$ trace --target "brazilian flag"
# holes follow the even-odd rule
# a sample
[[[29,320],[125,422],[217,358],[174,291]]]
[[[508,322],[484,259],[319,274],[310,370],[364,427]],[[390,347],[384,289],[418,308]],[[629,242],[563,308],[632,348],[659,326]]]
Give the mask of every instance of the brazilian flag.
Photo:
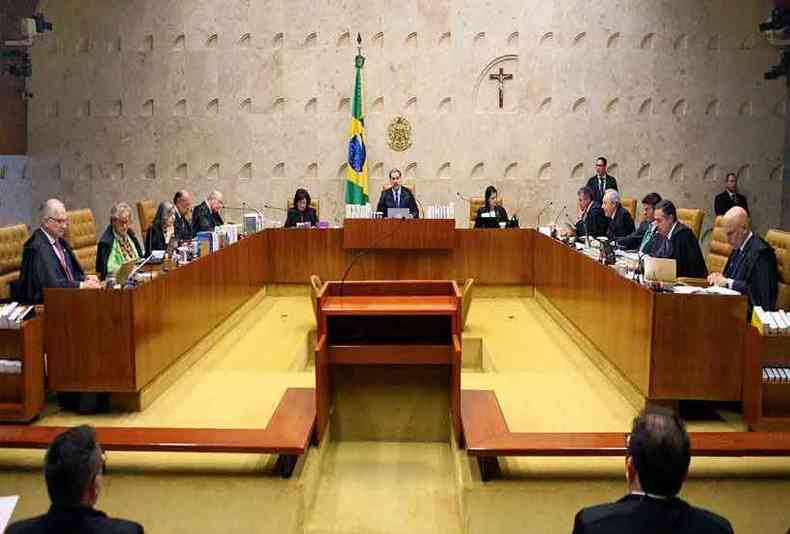
[[[355,59],[356,74],[351,123],[349,129],[348,162],[346,188],[346,204],[352,204],[363,205],[368,203],[368,170],[366,152],[363,101],[363,80],[362,71],[365,60],[360,50]],[[358,42],[362,40],[358,38]]]

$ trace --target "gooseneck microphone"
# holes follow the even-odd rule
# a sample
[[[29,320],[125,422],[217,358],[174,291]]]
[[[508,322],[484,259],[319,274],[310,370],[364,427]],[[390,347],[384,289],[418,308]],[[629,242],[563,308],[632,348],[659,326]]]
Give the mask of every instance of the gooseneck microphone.
[[[548,201],[537,215],[537,219],[536,228],[540,228],[540,220],[542,215],[553,205],[553,201]]]
[[[358,251],[350,261],[344,272],[340,281],[339,296],[342,297],[343,293],[344,283],[352,268],[359,259],[368,254],[375,249],[376,246],[397,233],[397,226],[396,229],[381,236],[377,240],[373,242],[370,248],[364,250]]]
[[[564,214],[565,214],[567,218],[567,205],[563,205],[562,209],[559,212],[554,221],[554,227],[556,228],[557,225],[560,217]]]

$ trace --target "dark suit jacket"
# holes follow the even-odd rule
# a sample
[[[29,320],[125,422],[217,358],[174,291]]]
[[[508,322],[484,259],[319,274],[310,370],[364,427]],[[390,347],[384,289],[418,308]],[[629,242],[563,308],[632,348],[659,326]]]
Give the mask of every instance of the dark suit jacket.
[[[603,195],[606,189],[613,189],[618,190],[618,187],[616,178],[607,174],[605,177],[605,187],[603,191],[600,188],[599,179],[597,175],[589,178],[586,185],[593,191],[593,200],[600,203],[603,199]]]
[[[671,236],[668,248],[664,246],[666,239],[660,235],[655,237],[651,254],[656,257],[671,258],[676,260],[677,277],[686,277],[705,278],[709,274],[698,242],[696,237],[690,228],[678,222]]]
[[[714,209],[716,216],[724,215],[728,210],[737,205],[744,208],[748,213],[748,202],[745,196],[739,193],[735,193],[735,203],[731,198],[728,192],[724,191],[715,197],[714,205]]]
[[[224,224],[221,216],[217,213],[213,213],[207,203],[205,201],[193,209],[192,224],[194,234],[204,231],[213,231],[216,226]]]
[[[174,220],[174,236],[180,241],[188,241],[194,238],[194,234],[191,221],[177,213]]]
[[[497,223],[504,222],[508,223],[508,216],[506,210],[501,206],[495,204],[494,211],[495,209]],[[474,228],[479,228],[483,227],[483,213],[490,211],[484,205],[478,209],[476,216]]]
[[[573,534],[732,534],[733,530],[729,522],[721,516],[700,508],[693,507],[678,497],[666,500],[636,495],[627,495],[615,503],[599,505],[583,509],[575,516]]]
[[[606,234],[609,240],[614,240],[617,238],[627,236],[635,231],[635,225],[630,212],[621,206],[618,206],[612,218],[608,220],[609,222]]]
[[[111,224],[105,230],[97,245],[96,271],[102,281],[107,277],[107,263],[114,244],[115,235]],[[143,257],[143,251],[137,238],[132,229],[128,229],[128,235],[136,249],[139,257]]]
[[[105,513],[86,506],[68,507],[52,505],[46,514],[12,524],[6,529],[6,534],[143,534],[143,527],[137,523],[122,519],[109,518]]]
[[[409,189],[401,185],[400,198],[400,204],[396,206],[395,201],[394,194],[391,188],[384,190],[381,195],[377,207],[377,211],[383,212],[385,217],[387,216],[387,208],[408,208],[413,218],[419,218],[419,212],[415,197]]]
[[[609,225],[609,220],[605,215],[599,202],[594,201],[589,207],[585,216],[582,220],[576,223],[576,235],[579,236],[589,235],[595,237],[606,236]]]
[[[617,244],[627,250],[637,250],[640,246],[643,239],[651,223],[648,221],[642,221],[638,227],[629,235],[616,239]]]
[[[64,250],[66,259],[70,264],[74,280],[69,281],[65,271],[51,245],[47,236],[42,229],[38,227],[24,245],[20,276],[18,280],[11,285],[12,298],[16,301],[26,304],[43,304],[43,289],[48,288],[79,288],[80,282],[85,280],[83,271],[72,249],[66,240],[61,238],[60,243]]]
[[[318,226],[318,217],[315,209],[308,206],[303,212],[295,208],[288,208],[287,217],[284,227],[287,228],[295,227],[297,223],[309,222],[311,226]]]
[[[750,307],[759,306],[768,311],[775,311],[778,286],[778,272],[776,258],[773,248],[758,235],[753,234],[741,253],[736,250],[730,255],[724,270],[724,276],[734,280],[733,289],[743,294],[748,294]]]

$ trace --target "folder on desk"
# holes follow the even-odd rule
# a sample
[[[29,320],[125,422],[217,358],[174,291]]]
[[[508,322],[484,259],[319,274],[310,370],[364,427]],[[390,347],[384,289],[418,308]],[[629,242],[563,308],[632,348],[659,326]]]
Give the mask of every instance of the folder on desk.
[[[652,282],[665,282],[674,283],[677,279],[677,269],[676,260],[665,258],[657,258],[649,256],[644,256],[644,274],[645,280]]]

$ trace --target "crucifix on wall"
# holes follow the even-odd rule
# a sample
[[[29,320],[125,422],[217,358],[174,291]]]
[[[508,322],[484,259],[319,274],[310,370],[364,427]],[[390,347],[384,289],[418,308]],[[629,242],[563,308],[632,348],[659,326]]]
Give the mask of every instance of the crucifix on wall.
[[[513,74],[504,74],[504,68],[500,66],[498,74],[490,74],[490,80],[494,80],[498,82],[499,107],[501,110],[504,106],[504,81],[513,79]]]

